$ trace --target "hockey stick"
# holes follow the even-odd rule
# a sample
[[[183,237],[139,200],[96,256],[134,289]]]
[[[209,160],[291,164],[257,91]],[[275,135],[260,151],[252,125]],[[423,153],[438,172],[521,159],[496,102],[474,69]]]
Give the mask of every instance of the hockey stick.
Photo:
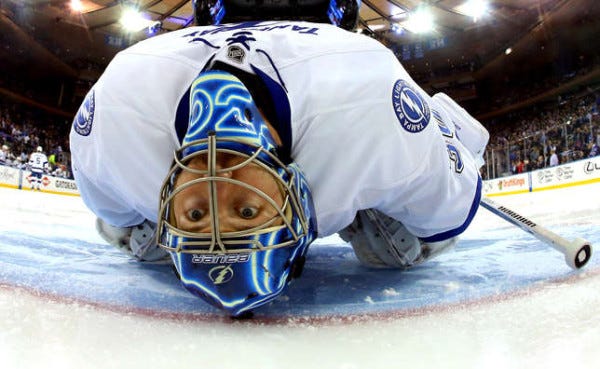
[[[592,247],[590,242],[581,238],[575,238],[572,242],[543,227],[510,209],[496,203],[486,197],[482,197],[480,204],[482,206],[496,215],[515,225],[564,254],[566,263],[573,269],[577,269],[581,268],[590,260],[592,253]]]

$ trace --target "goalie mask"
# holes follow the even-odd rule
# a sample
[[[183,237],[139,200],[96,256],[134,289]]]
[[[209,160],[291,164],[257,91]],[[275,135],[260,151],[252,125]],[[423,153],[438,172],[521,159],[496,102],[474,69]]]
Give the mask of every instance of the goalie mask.
[[[188,129],[180,149],[175,152],[174,163],[166,178],[161,191],[158,228],[159,244],[169,252],[181,281],[187,290],[211,304],[228,312],[233,316],[238,316],[270,301],[279,295],[293,277],[299,276],[308,247],[316,236],[316,222],[311,194],[303,174],[294,163],[286,165],[275,154],[276,143],[247,88],[238,78],[227,72],[210,71],[201,74],[193,83],[190,92],[190,115]]]

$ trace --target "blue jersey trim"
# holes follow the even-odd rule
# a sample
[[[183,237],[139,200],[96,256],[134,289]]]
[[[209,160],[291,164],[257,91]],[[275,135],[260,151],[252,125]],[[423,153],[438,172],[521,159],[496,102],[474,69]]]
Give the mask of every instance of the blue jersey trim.
[[[175,120],[175,128],[178,139],[180,144],[181,144],[185,135],[187,131],[189,119],[189,109],[190,89],[188,88],[183,96],[180,101],[177,108]]]
[[[480,176],[478,176],[477,186],[473,202],[466,220],[462,225],[457,228],[440,233],[436,234],[432,236],[421,238],[424,242],[437,242],[446,240],[456,236],[464,232],[470,224],[474,217],[479,207],[481,199],[482,181]]]
[[[292,137],[291,126],[291,110],[289,100],[285,88],[259,69],[253,66],[251,66],[256,75],[259,76],[267,88],[269,92],[273,102],[277,118],[277,122],[271,122],[274,126],[281,138],[283,147],[280,150],[280,159],[287,163],[287,158],[291,158]]]

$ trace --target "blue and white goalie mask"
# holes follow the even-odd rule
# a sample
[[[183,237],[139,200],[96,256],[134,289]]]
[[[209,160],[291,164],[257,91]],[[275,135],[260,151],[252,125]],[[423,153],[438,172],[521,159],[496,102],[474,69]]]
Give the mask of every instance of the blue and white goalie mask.
[[[233,75],[223,71],[210,71],[201,74],[193,83],[190,92],[190,116],[188,128],[180,149],[175,152],[174,163],[164,182],[161,192],[158,229],[159,245],[169,251],[182,283],[187,290],[211,304],[228,312],[233,316],[239,316],[274,299],[281,293],[292,278],[299,275],[309,245],[316,236],[316,221],[310,190],[302,173],[295,163],[285,165],[275,154],[276,143],[265,121],[245,85]]]

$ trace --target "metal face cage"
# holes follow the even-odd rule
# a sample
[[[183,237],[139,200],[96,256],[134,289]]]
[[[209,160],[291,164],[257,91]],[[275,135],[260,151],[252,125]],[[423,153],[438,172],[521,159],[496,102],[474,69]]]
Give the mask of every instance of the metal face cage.
[[[296,244],[308,231],[307,219],[301,206],[295,175],[278,157],[261,146],[250,144],[239,139],[219,138],[212,131],[207,138],[188,143],[175,152],[173,164],[162,186],[160,199],[157,236],[159,245],[170,252],[200,254],[238,254],[280,248]],[[254,192],[275,209],[277,214],[263,223],[247,229],[231,232],[222,232],[219,225],[217,187],[218,182],[226,182]],[[173,199],[184,190],[203,182],[208,184],[210,233],[199,233],[187,231],[178,227],[173,216]],[[252,164],[259,166],[274,178],[282,194],[283,204],[279,205],[268,195],[250,184],[225,176],[225,172],[232,172]],[[217,154],[226,154],[239,156],[243,160],[231,167],[217,168]],[[188,165],[193,158],[207,156],[207,170],[194,169]],[[177,176],[185,171],[199,176],[179,186],[175,186]]]

